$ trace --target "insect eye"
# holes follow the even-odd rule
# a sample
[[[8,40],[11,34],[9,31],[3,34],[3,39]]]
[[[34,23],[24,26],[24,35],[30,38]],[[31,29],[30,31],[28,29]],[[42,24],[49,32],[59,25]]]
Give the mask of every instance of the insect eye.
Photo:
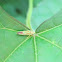
[[[16,34],[23,34],[23,32],[19,32]]]

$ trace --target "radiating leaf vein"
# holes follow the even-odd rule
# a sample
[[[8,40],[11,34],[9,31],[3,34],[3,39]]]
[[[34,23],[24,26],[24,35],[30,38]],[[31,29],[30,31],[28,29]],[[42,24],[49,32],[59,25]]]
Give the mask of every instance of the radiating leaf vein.
[[[52,42],[44,37],[37,35],[39,38],[43,39],[51,44],[55,46],[61,50],[62,50],[62,47],[61,46],[57,44]]]
[[[46,30],[42,32],[38,33],[39,34],[44,33],[51,30],[55,29],[61,26],[62,26],[62,24],[59,25],[54,27]]]
[[[25,40],[14,49],[7,57],[4,61],[5,62],[6,62],[13,53],[22,45],[29,39],[29,35]]]
[[[15,30],[7,28],[0,28],[0,29],[4,29],[12,31],[16,31],[17,33],[17,30]]]

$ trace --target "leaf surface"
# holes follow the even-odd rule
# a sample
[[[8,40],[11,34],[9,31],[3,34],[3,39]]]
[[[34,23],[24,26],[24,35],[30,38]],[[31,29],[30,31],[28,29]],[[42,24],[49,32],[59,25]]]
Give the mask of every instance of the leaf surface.
[[[61,10],[62,6],[62,0],[34,0],[34,5],[33,3],[34,6],[32,14],[31,22],[33,30],[36,30],[37,27],[47,19],[49,19],[50,18],[60,10]]]
[[[12,16],[18,20],[19,21],[23,23],[24,25],[26,23],[26,19],[25,21],[26,17],[26,16],[28,8],[28,0],[0,0],[0,6],[2,6],[2,8]]]
[[[37,42],[38,48],[38,55],[39,53],[38,58],[38,62],[42,62],[40,61],[45,62],[62,62],[62,58],[61,60],[62,54],[62,10],[60,11],[53,17],[52,17],[43,23],[38,27],[36,31],[38,35],[39,36],[35,38],[38,40],[35,40],[39,42]],[[39,55],[40,55],[40,56],[39,57]]]
[[[26,30],[29,28],[25,27],[25,25],[24,25],[20,22],[15,19],[7,14],[0,6],[0,23],[3,27],[4,25],[4,28],[7,28],[17,30],[23,30],[21,31]],[[15,20],[16,20],[16,21],[15,22]]]
[[[21,36],[17,35],[17,32],[21,30],[21,31],[24,30],[24,31],[30,29],[26,27],[22,24],[20,23],[19,23],[12,18],[13,17],[11,17],[4,11],[0,8],[0,20],[1,18],[0,23],[0,62],[62,62],[62,11],[60,11],[55,15],[43,23],[36,29],[35,34],[31,36],[28,36],[24,35],[26,36]],[[17,27],[13,27],[15,26],[17,25]],[[6,16],[7,14],[7,18]],[[16,22],[16,25],[15,23]],[[10,29],[7,29],[8,28]]]
[[[43,22],[36,30],[37,33],[45,31],[43,32],[48,31],[50,31],[48,30],[54,29],[58,27],[62,26],[62,11],[61,9],[58,13],[49,19]]]
[[[17,32],[20,31],[24,30],[28,30],[27,26],[26,28],[25,26],[26,25],[24,25],[20,22],[19,22],[12,17],[10,16],[0,7],[0,62],[3,62],[12,51],[21,43],[22,45],[22,42],[28,37],[26,36],[21,36],[17,35]]]
[[[61,10],[60,12],[56,14],[57,16],[58,17],[54,16],[56,17],[56,19],[53,17],[48,20],[45,22],[43,23],[45,24],[47,24],[43,26],[48,26],[49,28],[51,28],[51,26],[55,29],[52,29],[44,32],[41,32],[44,30],[38,30],[41,29],[42,26],[42,24],[40,25],[41,27],[38,27],[36,31],[36,34],[32,35],[34,36],[29,36],[29,38],[25,41],[27,42],[22,41],[25,42],[21,45],[15,50],[14,50],[13,54],[12,54],[7,58],[6,62],[12,62],[10,61],[17,62],[21,62],[19,61],[26,62],[60,62],[58,61],[62,62],[62,25],[61,25],[55,28],[54,27],[56,26],[54,25],[59,25],[60,24],[60,20],[62,19],[61,16],[62,18],[61,13],[62,15],[61,11],[62,12]],[[51,19],[54,20],[55,24],[52,25],[50,23],[50,27],[48,25],[49,25],[48,21],[52,23],[54,22],[51,22]],[[45,27],[44,29],[46,29]],[[62,21],[61,23],[62,24]]]

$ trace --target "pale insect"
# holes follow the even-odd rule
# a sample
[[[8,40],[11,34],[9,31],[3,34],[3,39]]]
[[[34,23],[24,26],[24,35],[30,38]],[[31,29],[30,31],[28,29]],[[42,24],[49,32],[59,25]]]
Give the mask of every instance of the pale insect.
[[[16,34],[21,35],[32,35],[36,32],[32,31],[28,30],[29,31],[20,31]]]

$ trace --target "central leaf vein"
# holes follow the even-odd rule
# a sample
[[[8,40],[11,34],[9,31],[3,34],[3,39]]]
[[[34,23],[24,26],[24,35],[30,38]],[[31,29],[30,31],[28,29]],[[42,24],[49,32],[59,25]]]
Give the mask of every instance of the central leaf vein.
[[[37,58],[38,59],[37,57],[38,53],[37,51],[37,47],[35,39],[35,35],[34,37],[34,46],[35,50],[34,48],[35,52],[35,62],[38,62]]]

